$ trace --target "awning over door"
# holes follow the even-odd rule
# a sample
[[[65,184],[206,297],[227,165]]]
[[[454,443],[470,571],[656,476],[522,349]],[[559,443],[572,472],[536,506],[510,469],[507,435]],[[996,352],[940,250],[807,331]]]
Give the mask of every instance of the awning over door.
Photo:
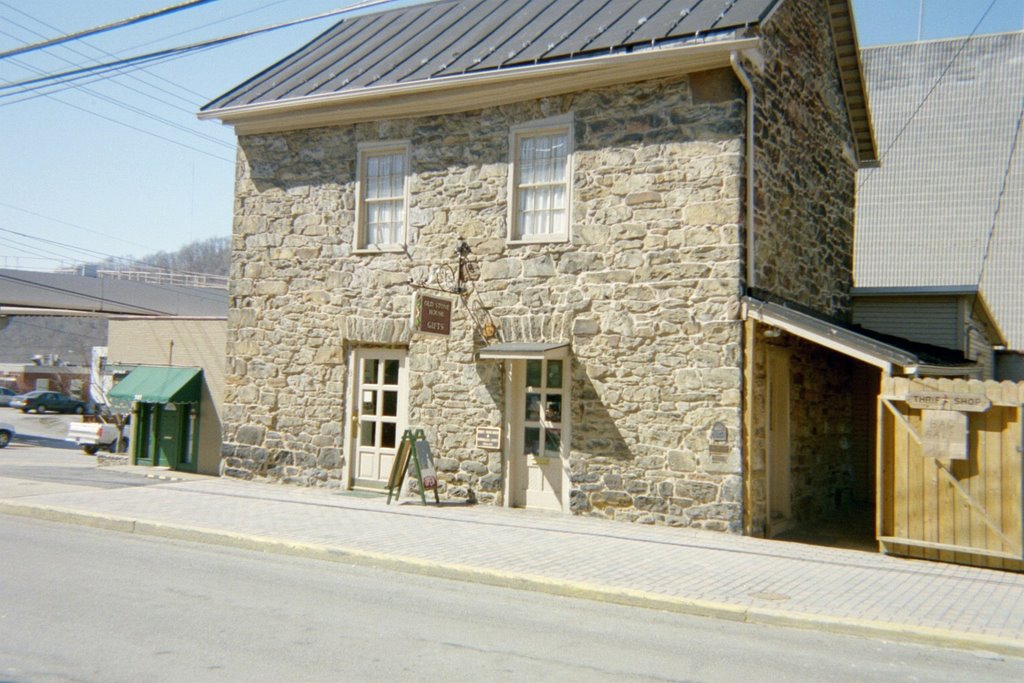
[[[481,360],[523,360],[553,358],[562,357],[568,348],[569,343],[536,343],[515,342],[511,343],[501,343],[492,345],[479,350],[476,357]]]
[[[114,405],[123,405],[138,401],[146,403],[183,403],[198,402],[200,398],[202,369],[194,367],[138,367],[131,371],[127,376],[111,389],[108,396]]]

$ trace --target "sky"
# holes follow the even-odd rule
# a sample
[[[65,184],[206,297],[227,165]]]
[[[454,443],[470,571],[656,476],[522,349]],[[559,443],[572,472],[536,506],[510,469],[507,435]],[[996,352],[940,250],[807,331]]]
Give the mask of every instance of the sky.
[[[235,42],[73,88],[22,93],[10,88],[0,90],[0,268],[49,269],[74,266],[112,256],[129,258],[178,249],[190,242],[231,235],[234,170],[234,135],[232,129],[214,121],[199,122],[194,115],[201,106],[296,49],[338,20],[333,17]],[[0,59],[0,84],[9,84],[83,65],[187,44],[324,13],[353,5],[356,0],[218,0],[166,16],[51,48]],[[1024,0],[915,0],[852,0],[861,47],[960,36],[1023,29]],[[174,5],[184,0],[0,0],[0,52]]]

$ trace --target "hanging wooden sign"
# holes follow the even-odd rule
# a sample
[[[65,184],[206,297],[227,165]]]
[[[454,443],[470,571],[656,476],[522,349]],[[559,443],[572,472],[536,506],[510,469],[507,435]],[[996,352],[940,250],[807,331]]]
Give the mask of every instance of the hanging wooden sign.
[[[414,298],[413,323],[413,330],[418,333],[442,336],[449,336],[451,329],[451,323],[453,304],[452,300],[440,297],[428,295],[417,292]]]

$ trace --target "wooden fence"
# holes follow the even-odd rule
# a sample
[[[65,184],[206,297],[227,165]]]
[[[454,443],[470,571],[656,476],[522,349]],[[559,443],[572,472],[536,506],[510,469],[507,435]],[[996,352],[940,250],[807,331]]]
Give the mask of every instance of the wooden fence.
[[[1022,407],[1024,403],[1024,383],[965,380],[926,380],[883,377],[878,413],[877,483],[878,489],[876,531],[883,552],[949,562],[1024,571],[1024,527],[1022,523]]]

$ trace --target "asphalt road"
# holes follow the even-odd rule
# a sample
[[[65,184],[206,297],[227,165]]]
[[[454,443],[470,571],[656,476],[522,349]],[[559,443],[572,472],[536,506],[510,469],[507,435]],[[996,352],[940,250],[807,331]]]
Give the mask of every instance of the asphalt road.
[[[17,434],[9,446],[0,450],[0,477],[96,488],[116,488],[128,486],[144,486],[160,482],[156,480],[97,467],[95,457],[85,455],[78,446],[64,440],[69,422],[80,421],[80,416],[51,414],[37,415],[33,413],[26,414],[3,406],[0,410],[0,422],[7,422],[15,427]]]
[[[86,681],[235,681],[250,680],[341,681],[709,681],[1019,681],[1024,675],[1024,660],[774,627],[746,625],[384,571],[0,516],[0,680],[13,682]]]

